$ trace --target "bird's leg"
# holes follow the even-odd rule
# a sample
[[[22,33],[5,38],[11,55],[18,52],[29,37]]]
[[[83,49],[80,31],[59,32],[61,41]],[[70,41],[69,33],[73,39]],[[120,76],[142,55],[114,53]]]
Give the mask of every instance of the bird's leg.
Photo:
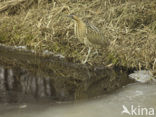
[[[83,53],[86,48],[85,46],[80,52],[81,53]]]
[[[82,63],[85,64],[87,61],[91,52],[92,48],[90,46],[88,52],[88,53],[85,59]]]

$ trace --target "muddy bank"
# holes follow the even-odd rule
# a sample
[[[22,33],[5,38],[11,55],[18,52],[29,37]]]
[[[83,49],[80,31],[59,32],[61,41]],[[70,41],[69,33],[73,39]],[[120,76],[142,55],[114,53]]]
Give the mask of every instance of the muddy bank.
[[[1,99],[5,99],[4,101],[12,99],[12,93],[16,102],[21,95],[25,95],[24,97],[31,95],[33,98],[48,97],[55,100],[69,100],[84,99],[101,95],[102,94],[110,92],[131,82],[132,82],[128,77],[128,70],[120,68],[110,68],[102,66],[98,67],[89,66],[80,64],[76,64],[68,62],[68,60],[52,56],[43,56],[35,54],[30,51],[26,51],[15,49],[0,45],[0,71],[1,93]]]

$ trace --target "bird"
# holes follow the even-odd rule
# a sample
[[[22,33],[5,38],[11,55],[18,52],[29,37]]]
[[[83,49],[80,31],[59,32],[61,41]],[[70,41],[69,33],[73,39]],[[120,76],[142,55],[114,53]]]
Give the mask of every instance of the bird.
[[[74,21],[74,32],[79,41],[85,45],[89,48],[88,51],[88,53],[85,59],[82,63],[85,64],[87,61],[93,47],[102,46],[103,46],[107,43],[105,39],[104,38],[104,34],[95,26],[87,22],[86,24],[82,19],[75,15],[71,14],[68,17],[72,18]]]

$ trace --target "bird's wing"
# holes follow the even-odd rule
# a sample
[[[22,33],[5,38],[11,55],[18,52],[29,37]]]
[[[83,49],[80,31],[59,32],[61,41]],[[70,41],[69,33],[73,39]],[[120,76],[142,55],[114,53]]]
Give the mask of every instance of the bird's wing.
[[[106,44],[106,40],[104,39],[104,35],[98,28],[93,25],[89,23],[86,23],[87,29],[87,38],[92,44],[99,45],[105,45]]]
[[[100,30],[95,26],[88,22],[86,24],[87,28],[91,31],[91,30],[95,32],[100,32]]]

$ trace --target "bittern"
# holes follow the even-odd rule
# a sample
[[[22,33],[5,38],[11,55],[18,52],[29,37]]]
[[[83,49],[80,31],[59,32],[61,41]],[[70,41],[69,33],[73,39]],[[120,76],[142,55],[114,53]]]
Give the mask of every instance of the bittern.
[[[93,25],[92,25],[88,23],[83,22],[81,19],[74,15],[69,15],[69,17],[71,17],[74,21],[74,32],[79,41],[84,44],[88,47],[89,47],[88,53],[84,61],[82,62],[85,63],[86,63],[93,47],[95,47],[97,45],[103,46],[106,42],[104,39],[104,37],[103,33],[100,32],[98,28]]]

